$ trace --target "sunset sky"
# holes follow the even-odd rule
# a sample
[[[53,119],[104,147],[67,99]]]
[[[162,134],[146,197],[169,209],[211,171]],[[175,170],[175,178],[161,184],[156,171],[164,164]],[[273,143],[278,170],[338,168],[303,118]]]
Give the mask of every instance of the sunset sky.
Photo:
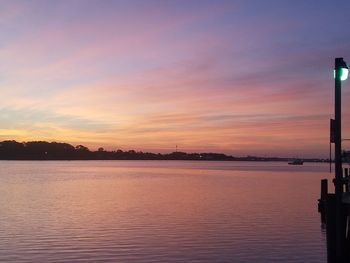
[[[0,140],[15,140],[19,141],[44,140],[82,144],[92,149],[98,148],[162,152],[173,152],[177,144],[180,151],[193,152],[221,152],[240,156],[249,155],[299,157],[328,157],[329,119],[333,113],[333,101],[334,83],[332,70],[335,57],[342,56],[350,65],[350,1],[346,0],[263,0],[214,0],[124,0],[6,1],[0,0]],[[343,83],[343,136],[350,138],[350,91],[350,81]],[[343,147],[350,148],[350,142]]]

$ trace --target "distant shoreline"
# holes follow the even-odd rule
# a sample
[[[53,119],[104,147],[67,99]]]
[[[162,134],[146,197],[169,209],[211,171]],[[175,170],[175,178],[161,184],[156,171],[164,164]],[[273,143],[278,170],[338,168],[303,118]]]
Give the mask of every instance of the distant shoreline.
[[[175,152],[163,154],[130,150],[126,151],[119,150],[113,151],[106,151],[101,147],[96,151],[92,151],[82,145],[75,146],[65,143],[38,141],[24,142],[20,143],[13,140],[8,140],[0,142],[0,160],[47,161],[56,161],[109,160],[170,160],[193,161],[245,161],[266,162],[270,162],[274,161],[279,162],[287,162],[294,158],[278,157],[267,157],[253,156],[249,155],[244,157],[240,157],[218,153],[197,153]],[[329,159],[311,158],[299,158],[305,162],[329,162]]]
[[[290,159],[289,157],[288,160],[272,160],[268,161],[254,160],[204,160],[179,159],[126,159],[0,159],[0,161],[24,161],[22,162],[33,161],[45,162],[54,161],[67,161],[71,162],[80,161],[88,161],[86,162],[93,161],[174,161],[174,162],[178,161],[199,162],[252,162],[263,163],[274,162],[287,163]],[[301,159],[306,163],[329,163],[329,161],[310,159],[312,160],[305,159]]]

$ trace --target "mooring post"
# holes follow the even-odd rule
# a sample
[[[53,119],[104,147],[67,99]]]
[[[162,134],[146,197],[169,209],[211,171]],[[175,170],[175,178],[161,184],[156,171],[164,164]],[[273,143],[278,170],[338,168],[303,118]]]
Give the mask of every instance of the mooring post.
[[[328,180],[326,179],[322,179],[321,182],[321,190],[320,197],[318,205],[318,211],[321,215],[321,223],[324,224],[326,223],[326,202],[328,191]]]
[[[336,232],[336,216],[335,218],[336,210],[336,201],[335,194],[331,193],[327,194],[326,198],[325,207],[326,226],[327,246],[327,263],[339,263],[342,261],[338,260],[337,261],[336,252],[336,237],[337,239]]]
[[[348,192],[349,190],[349,185],[348,181],[349,177],[349,168],[344,168],[344,178],[346,179],[345,182],[345,192]]]

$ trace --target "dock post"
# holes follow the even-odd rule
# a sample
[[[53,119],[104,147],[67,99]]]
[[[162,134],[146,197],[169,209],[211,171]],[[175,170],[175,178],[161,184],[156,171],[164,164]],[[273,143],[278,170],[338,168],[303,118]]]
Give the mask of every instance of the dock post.
[[[324,224],[326,223],[326,202],[328,191],[328,180],[326,179],[322,179],[321,182],[321,190],[320,197],[318,205],[318,211],[321,215],[321,223]]]
[[[348,182],[349,178],[349,168],[345,168],[344,171],[344,176],[346,180],[345,181],[345,192],[349,192],[349,180]]]
[[[336,242],[337,238],[336,231],[336,219],[335,215],[336,211],[336,198],[335,194],[327,194],[326,198],[325,207],[326,230],[327,242],[327,263],[340,263],[340,261],[337,261],[336,252],[337,243]]]

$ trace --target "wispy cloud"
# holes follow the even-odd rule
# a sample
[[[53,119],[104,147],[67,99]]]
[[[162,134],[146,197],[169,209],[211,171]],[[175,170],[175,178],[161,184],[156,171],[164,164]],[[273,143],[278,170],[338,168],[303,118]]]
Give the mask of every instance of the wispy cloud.
[[[293,1],[293,4],[274,1],[251,2],[243,1],[165,1],[149,0],[135,4],[128,1],[61,1],[57,2],[29,1],[1,1],[0,24],[4,33],[0,38],[0,87],[2,91],[0,118],[0,139],[32,140],[43,139],[85,144],[90,147],[118,148],[159,151],[171,151],[176,143],[185,151],[219,151],[235,154],[260,154],[326,156],[328,147],[328,124],[332,109],[332,61],[335,56],[349,57],[350,38],[335,26],[329,11],[336,5],[322,0],[317,9],[304,1]],[[338,23],[347,24],[346,6],[350,7],[348,2],[338,0],[344,7],[338,14]],[[344,100],[350,99],[350,91],[343,89]],[[344,116],[350,116],[350,110],[344,105]],[[350,129],[350,125],[345,123],[344,130]]]

